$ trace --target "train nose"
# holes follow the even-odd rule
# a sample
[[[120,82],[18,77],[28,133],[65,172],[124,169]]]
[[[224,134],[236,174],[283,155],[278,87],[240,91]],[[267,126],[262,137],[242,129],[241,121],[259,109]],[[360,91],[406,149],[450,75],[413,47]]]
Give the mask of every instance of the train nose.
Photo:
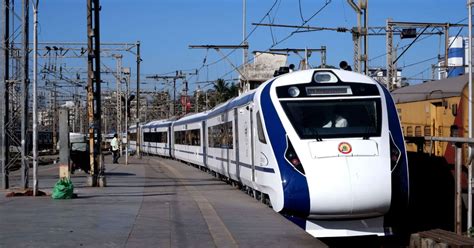
[[[317,159],[312,159],[311,166],[305,166],[305,169],[309,187],[311,201],[310,215],[321,218],[327,217],[330,218],[338,217],[342,218],[378,216],[387,212],[389,208],[391,199],[391,180],[390,161],[383,156],[379,156],[377,152],[369,151],[377,148],[376,144],[372,145],[368,144],[363,144],[366,150],[360,154],[354,153],[352,149],[350,156],[344,156],[343,152],[347,152],[344,147],[338,147],[343,153],[336,156],[329,154],[321,156]],[[352,145],[351,149],[356,148]]]

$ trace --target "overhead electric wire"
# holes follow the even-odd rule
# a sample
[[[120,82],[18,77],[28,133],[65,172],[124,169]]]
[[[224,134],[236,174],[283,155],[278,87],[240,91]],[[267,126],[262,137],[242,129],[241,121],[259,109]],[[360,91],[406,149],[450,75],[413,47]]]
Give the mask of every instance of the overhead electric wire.
[[[318,10],[307,20],[303,22],[300,26],[304,26],[306,24],[310,21],[317,15],[325,8],[330,4],[332,0],[326,0],[324,5]],[[301,29],[301,27],[298,28],[283,39],[274,44],[267,49],[265,50],[267,51],[271,49],[290,38],[291,37]],[[254,60],[257,56],[257,55],[252,58],[249,59],[244,63],[237,67],[241,67],[246,65]],[[226,73],[222,76],[219,78],[223,78],[225,77],[231,73],[235,71],[235,69],[232,70]],[[258,25],[259,24],[255,25],[258,26]]]
[[[437,56],[417,62],[401,67],[399,68],[405,68],[420,64],[438,58],[438,56]],[[454,38],[450,43],[447,49],[451,48],[452,45],[457,38],[460,34],[463,29],[463,27],[461,27]],[[416,73],[409,77],[412,77],[421,73]],[[429,69],[426,69],[421,72],[422,73],[424,72]],[[445,53],[443,57],[448,56]]]
[[[208,64],[206,65],[211,66],[220,62],[226,59],[233,53],[238,49],[232,49],[226,56]],[[271,12],[275,6],[280,0],[275,0],[275,1],[271,7],[266,13],[260,20],[258,23],[261,24],[265,19]],[[256,25],[249,33],[245,38],[239,45],[241,45],[248,40],[248,39],[255,31],[258,27],[258,25]]]
[[[208,49],[206,49],[206,55],[203,61],[203,62],[202,66],[198,69],[198,74],[205,67],[208,69],[209,66],[212,66],[220,62],[225,60],[237,50],[238,49],[233,49],[227,54],[223,57],[217,60],[210,63],[207,63]],[[281,0],[275,0],[275,1],[270,8],[266,13],[260,20],[258,23],[260,24],[268,17],[266,16],[270,17],[271,12],[280,1]],[[239,45],[243,45],[252,35],[256,30],[259,26],[255,26],[247,35],[244,39]]]
[[[303,22],[305,21],[302,13],[302,9],[301,0],[299,0],[299,11],[301,19]]]
[[[374,57],[368,60],[369,62],[371,61],[387,55],[388,54],[386,51],[385,53]],[[417,40],[417,41],[414,43],[419,42],[425,39],[432,37],[434,34],[430,34],[426,36]],[[467,19],[468,18],[464,18],[459,21],[454,24],[459,24]],[[409,45],[406,45],[396,49],[398,52],[398,50],[406,48]],[[462,26],[461,29],[462,31]],[[458,33],[459,35],[459,32]]]
[[[324,9],[330,4],[332,0],[326,0],[325,4],[317,11],[307,20],[306,20],[299,26],[303,26],[306,24],[310,21]],[[285,41],[291,37],[301,29],[303,27],[299,27],[294,31],[289,34],[289,35],[278,42],[268,49],[267,50],[271,49],[272,48]]]

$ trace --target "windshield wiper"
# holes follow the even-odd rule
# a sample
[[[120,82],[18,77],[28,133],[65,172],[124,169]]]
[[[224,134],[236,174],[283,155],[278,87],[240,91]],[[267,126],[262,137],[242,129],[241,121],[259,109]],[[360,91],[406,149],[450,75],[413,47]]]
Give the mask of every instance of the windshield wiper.
[[[372,130],[373,130],[374,127],[369,125],[368,125],[364,134],[363,133],[363,138],[364,140],[368,140],[369,139],[371,135],[370,135]]]
[[[323,141],[319,134],[316,127],[315,129],[314,127],[314,132],[316,137],[315,137],[317,142],[319,142]]]

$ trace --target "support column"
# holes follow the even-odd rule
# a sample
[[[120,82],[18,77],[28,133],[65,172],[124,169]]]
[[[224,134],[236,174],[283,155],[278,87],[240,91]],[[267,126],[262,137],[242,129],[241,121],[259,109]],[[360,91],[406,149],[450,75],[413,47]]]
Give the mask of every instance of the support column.
[[[69,110],[66,108],[61,108],[59,111],[59,115],[58,120],[60,124],[59,127],[59,148],[60,146],[59,155],[59,164],[60,168],[63,166],[67,168],[67,173],[66,177],[69,178],[71,169],[70,166],[70,148],[69,125]],[[62,177],[61,173],[60,172],[60,177]]]
[[[95,151],[96,153],[95,162],[99,170],[98,179],[98,186],[102,187],[106,186],[105,179],[105,168],[102,151],[102,118],[101,95],[101,85],[102,81],[101,79],[100,44],[100,5],[99,0],[94,0],[93,12],[94,14],[94,48],[95,70],[94,72],[95,76],[95,90],[94,94],[95,104],[96,108],[95,109],[94,120],[96,124],[96,136]]]
[[[394,63],[393,62],[393,33],[392,26],[388,23],[392,20],[388,19],[387,18],[386,27],[386,39],[387,47],[386,45],[387,57],[387,61],[386,76],[387,74],[386,81],[386,86],[389,91],[392,88],[393,80]]]
[[[90,166],[90,171],[89,186],[105,186],[105,170],[101,148],[102,137],[101,122],[101,88],[100,65],[100,31],[99,27],[100,15],[100,7],[99,0],[87,0],[87,26],[88,48],[88,82],[87,91],[88,109],[89,131]]]
[[[473,94],[472,77],[472,16],[472,0],[468,0],[468,38],[469,36],[468,45],[468,87],[469,91],[468,98],[469,105],[468,106],[468,121],[469,119],[468,128],[468,138],[472,139],[474,131],[473,128],[473,101],[472,101],[474,93]],[[469,159],[470,162],[468,166],[468,210],[467,217],[468,219],[467,224],[467,228],[469,234],[469,230],[472,228],[473,206],[472,198],[473,176],[473,164],[472,160],[473,154],[473,147],[469,145],[469,155],[471,159]]]
[[[137,41],[137,76],[136,74],[137,82],[137,93],[136,112],[136,152],[137,157],[141,159],[140,142],[141,137],[140,136],[140,85],[140,64],[141,60],[140,53],[140,41]]]
[[[28,104],[29,72],[29,6],[29,0],[23,0],[23,58],[22,56],[23,64],[22,97],[21,101],[22,103],[21,132],[21,184],[24,189],[27,189],[29,185],[28,176],[29,172],[28,151],[29,148],[28,143],[29,139],[28,134],[28,109],[29,111]]]
[[[460,235],[462,235],[462,198],[461,194],[462,194],[461,184],[462,150],[462,144],[456,142],[455,147],[455,152],[456,156],[455,163],[455,224],[455,232]]]
[[[9,121],[9,93],[8,89],[9,73],[9,34],[9,0],[2,0],[2,6],[0,18],[1,26],[0,30],[1,32],[1,47],[3,48],[0,52],[0,159],[2,178],[2,189],[9,189],[9,174],[7,166],[9,159],[9,145],[6,128],[6,125]]]
[[[38,43],[37,39],[38,13],[39,0],[34,2],[34,13],[33,20],[34,25],[33,30],[34,34],[33,39],[33,95],[33,112],[32,135],[33,141],[32,139],[33,157],[33,195],[37,197],[38,189],[38,177],[37,179],[38,171],[38,133],[37,126],[38,122],[37,117],[37,77],[37,57]]]

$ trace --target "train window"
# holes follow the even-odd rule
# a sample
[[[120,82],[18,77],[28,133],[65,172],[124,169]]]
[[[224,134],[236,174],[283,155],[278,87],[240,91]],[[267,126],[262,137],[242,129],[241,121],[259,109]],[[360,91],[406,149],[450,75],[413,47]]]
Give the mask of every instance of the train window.
[[[259,112],[256,113],[257,123],[257,129],[258,137],[259,141],[265,144],[266,144],[266,141],[264,132],[262,124],[261,117]]]
[[[186,135],[187,145],[196,146],[200,146],[200,129],[195,129],[191,130],[187,130],[186,132]]]
[[[185,139],[185,132],[187,131],[176,131],[174,132],[175,144],[179,144],[183,145],[186,144]]]
[[[381,130],[381,105],[379,97],[368,99],[349,99],[327,100],[284,101],[280,102],[293,127],[301,139],[335,138],[342,137],[367,137],[380,136]]]
[[[209,127],[208,128],[208,137],[209,147],[218,148],[234,149],[233,148],[233,131],[232,122],[230,121],[228,122]]]
[[[167,132],[145,132],[143,138],[145,142],[166,143],[167,143]]]
[[[458,111],[457,104],[452,104],[451,107],[452,114],[453,116],[457,116]]]
[[[193,129],[191,130],[176,131],[174,132],[175,136],[175,144],[187,145],[194,146],[200,146],[200,129]]]
[[[157,139],[159,143],[167,143],[168,133],[166,132],[160,132],[156,133],[158,134],[158,139]]]
[[[407,128],[407,132],[406,136],[413,136],[413,127],[412,126],[408,126]]]
[[[424,129],[424,136],[431,136],[431,126],[425,126]]]
[[[424,126],[424,136],[432,136],[431,131],[431,126]],[[425,140],[425,149],[429,148],[428,152],[431,148],[432,142],[427,140],[426,142]]]
[[[417,137],[421,137],[422,135],[421,126],[416,126],[415,129],[415,136]]]
[[[137,134],[135,133],[129,133],[129,139],[132,141],[136,141],[137,137]]]

